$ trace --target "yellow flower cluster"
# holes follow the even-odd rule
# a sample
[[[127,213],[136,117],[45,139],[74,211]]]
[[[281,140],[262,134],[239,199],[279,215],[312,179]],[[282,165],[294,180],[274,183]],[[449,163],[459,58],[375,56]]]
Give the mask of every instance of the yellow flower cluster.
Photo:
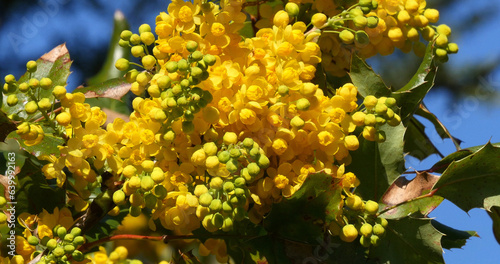
[[[425,44],[420,40],[435,41],[438,48],[436,55],[443,61],[447,61],[447,54],[455,53],[459,50],[457,44],[447,42],[452,30],[444,24],[438,26],[432,25],[439,21],[439,13],[437,9],[426,8],[426,0],[393,0],[359,1],[359,6],[336,6],[333,0],[314,1],[314,6],[318,12],[324,13],[331,18],[329,26],[333,26],[335,31],[326,30],[319,41],[323,54],[323,68],[335,76],[344,76],[350,68],[350,59],[353,52],[357,52],[362,58],[368,58],[378,54],[385,56],[393,53],[396,47],[406,53],[412,50],[420,57],[425,53]]]

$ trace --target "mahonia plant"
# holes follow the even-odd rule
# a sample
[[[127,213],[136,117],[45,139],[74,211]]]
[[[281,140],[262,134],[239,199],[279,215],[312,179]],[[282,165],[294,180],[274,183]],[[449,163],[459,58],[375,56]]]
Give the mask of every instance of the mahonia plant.
[[[54,85],[49,76],[38,79],[31,76],[37,69],[37,61],[27,62],[27,81],[20,81],[8,74],[3,87],[4,101],[10,107],[23,104],[19,111],[8,117],[16,121],[16,133],[24,146],[38,146],[49,135],[63,140],[57,154],[37,155],[44,162],[41,170],[46,180],[67,191],[68,206],[34,214],[24,213],[16,218],[25,230],[16,236],[17,256],[2,259],[2,263],[87,263],[143,263],[139,260],[127,260],[127,248],[120,246],[109,253],[102,247],[91,253],[84,235],[90,228],[88,219],[96,206],[107,217],[136,217],[147,215],[147,225],[152,231],[163,232],[184,238],[199,238],[197,253],[201,256],[215,255],[218,262],[228,262],[231,244],[223,235],[234,235],[249,226],[260,226],[276,205],[294,198],[310,175],[321,173],[327,176],[335,193],[330,199],[337,201],[333,215],[310,224],[323,228],[324,232],[345,242],[359,241],[362,246],[368,248],[380,245],[389,222],[379,214],[379,202],[364,200],[356,191],[361,182],[353,172],[346,171],[353,158],[350,154],[359,148],[361,139],[382,144],[388,139],[384,128],[401,126],[397,99],[389,96],[359,95],[357,86],[349,81],[334,89],[329,97],[317,81],[316,69],[320,66],[333,76],[344,76],[348,71],[354,52],[363,58],[393,53],[396,48],[423,56],[425,51],[424,39],[437,47],[433,51],[438,60],[447,61],[447,55],[458,51],[457,45],[449,42],[450,28],[444,24],[435,26],[439,19],[439,11],[427,7],[424,0],[378,1],[374,0],[346,1],[323,0],[319,1],[296,0],[281,4],[264,1],[257,7],[255,1],[223,0],[219,4],[198,0],[188,1],[174,0],[156,18],[154,28],[144,23],[136,33],[129,30],[121,31],[119,45],[130,50],[134,59],[121,58],[114,63],[117,69],[126,73],[124,77],[135,97],[128,120],[120,118],[109,120],[102,109],[87,102],[86,94],[77,89],[69,93],[64,85]],[[250,16],[252,37],[240,33],[249,29],[246,18]],[[0,212],[0,225],[6,225],[7,215]],[[0,207],[5,208],[6,200],[0,196]],[[26,95],[27,101],[18,101],[21,93]]]

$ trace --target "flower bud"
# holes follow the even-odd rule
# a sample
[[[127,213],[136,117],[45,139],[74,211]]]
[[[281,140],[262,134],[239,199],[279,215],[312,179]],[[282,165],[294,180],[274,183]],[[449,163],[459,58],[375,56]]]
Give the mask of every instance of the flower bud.
[[[279,10],[274,16],[273,20],[273,24],[278,27],[286,27],[289,23],[289,16],[287,12],[283,10]]]
[[[32,114],[36,112],[38,110],[38,106],[36,102],[32,101],[31,101],[27,103],[24,108],[25,108],[25,110],[28,114]]]
[[[115,66],[119,71],[126,71],[129,67],[129,61],[127,59],[121,58],[116,61]]]
[[[26,65],[27,69],[27,71],[32,73],[37,71],[37,65],[36,61],[30,60],[32,61],[28,61]]]
[[[349,30],[345,29],[340,32],[339,36],[341,40],[344,44],[352,44],[354,40],[355,37],[353,33]]]
[[[148,46],[153,44],[155,41],[156,40],[154,34],[150,32],[142,32],[144,33],[140,33],[140,38],[143,43]]]
[[[311,23],[312,23],[314,27],[318,28],[322,28],[324,27],[328,20],[328,18],[325,14],[321,13],[317,13],[313,15],[311,19]]]
[[[147,55],[143,57],[141,61],[145,69],[149,70],[153,68],[156,64],[156,58],[154,56],[150,55]]]

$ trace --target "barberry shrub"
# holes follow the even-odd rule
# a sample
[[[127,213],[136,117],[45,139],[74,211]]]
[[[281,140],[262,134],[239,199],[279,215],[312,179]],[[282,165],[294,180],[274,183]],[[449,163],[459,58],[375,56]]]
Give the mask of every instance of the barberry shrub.
[[[421,102],[432,87],[438,64],[448,61],[448,55],[458,52],[458,46],[451,42],[451,29],[443,24],[437,25],[440,13],[421,0],[383,1],[232,1],[209,2],[173,0],[156,18],[155,25],[143,24],[135,31],[117,26],[113,50],[121,49],[126,56],[115,61],[106,81],[68,91],[66,84],[71,64],[68,50],[62,44],[35,61],[28,61],[24,76],[5,75],[0,116],[2,183],[0,190],[0,226],[2,245],[2,263],[193,263],[216,261],[223,263],[305,263],[312,262],[364,263],[372,261],[384,263],[443,263],[442,248],[461,247],[475,232],[458,231],[429,218],[428,214],[446,198],[466,211],[476,207],[484,208],[496,216],[493,206],[500,206],[498,147],[493,144],[458,151],[445,157],[428,170],[417,172],[413,180],[406,180],[405,154],[422,159],[433,153],[422,153],[421,149],[435,149],[414,115],[430,120],[443,137],[456,141]],[[396,48],[422,57],[421,66],[405,87],[388,88],[365,62],[370,56],[391,54]],[[122,109],[119,115],[111,108]]]

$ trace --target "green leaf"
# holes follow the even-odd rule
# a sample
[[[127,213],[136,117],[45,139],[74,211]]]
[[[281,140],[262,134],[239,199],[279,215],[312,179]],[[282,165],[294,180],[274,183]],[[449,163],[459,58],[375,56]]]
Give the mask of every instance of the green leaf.
[[[446,139],[447,138],[451,139],[455,146],[457,150],[460,150],[460,146],[461,140],[458,139],[452,136],[450,132],[448,130],[434,114],[429,111],[423,103],[422,103],[416,111],[415,114],[416,114],[430,121],[434,126],[438,134],[442,139]]]
[[[444,234],[441,240],[441,244],[443,248],[447,249],[458,248],[462,248],[466,243],[467,239],[473,236],[479,237],[476,231],[464,231],[455,229],[451,227],[445,225],[433,219],[431,223],[438,231]]]
[[[500,148],[489,143],[474,153],[463,158],[452,162],[443,173],[440,178],[433,187],[436,195],[439,195],[449,200],[466,212],[473,208],[484,208],[488,210],[493,206],[500,206],[500,164],[498,161],[500,157]]]
[[[500,245],[500,207],[496,206],[492,206],[490,209],[490,211],[487,211],[493,222],[493,232],[496,240]]]
[[[436,172],[440,173],[444,172],[447,167],[454,161],[456,161],[464,158],[472,154],[485,146],[483,145],[479,146],[477,146],[459,150],[453,153],[452,153],[445,157],[435,164],[433,166],[430,170],[432,172]],[[498,147],[500,147],[500,143],[494,143],[491,145]]]
[[[382,143],[377,143],[360,138],[360,145],[358,150],[350,152],[352,159],[352,163],[345,169],[354,173],[361,182],[356,191],[360,193],[363,198],[378,201],[386,190],[402,173],[405,169],[404,165],[403,140],[405,129],[402,124],[395,127],[384,125],[380,129],[384,131],[386,135],[386,141]]]
[[[322,173],[309,175],[299,190],[298,190],[289,198],[285,198],[279,203],[274,205],[269,215],[264,219],[263,223],[266,230],[284,238],[296,241],[311,243],[316,243],[316,239],[322,236],[323,231],[321,226],[314,223],[318,220],[332,221],[340,209],[341,193],[341,189],[338,183],[334,183],[332,176]]]
[[[419,172],[412,180],[408,180],[404,177],[398,178],[388,189],[380,201],[385,204],[386,208],[380,213],[380,217],[391,219],[399,219],[417,213],[425,217],[443,201],[442,197],[428,193],[439,178],[440,177],[426,172]]]
[[[119,71],[115,66],[115,62],[120,58],[130,59],[130,48],[124,48],[119,45],[121,31],[129,29],[129,26],[127,20],[124,15],[121,11],[117,10],[114,15],[114,25],[112,35],[110,40],[108,52],[106,58],[102,67],[96,75],[89,79],[87,83],[90,85],[95,85],[103,82],[109,79],[116,78],[124,76],[125,72]]]
[[[398,105],[401,109],[400,115],[403,123],[407,123],[422,101],[425,96],[434,84],[434,80],[436,75],[437,69],[434,62],[433,47],[431,42],[427,48],[426,53],[418,70],[409,82],[402,88],[392,93],[392,95],[396,100]]]
[[[7,116],[4,112],[0,111],[0,127],[2,127],[2,130],[0,130],[0,141],[4,141],[9,133],[16,130],[18,128],[17,127],[13,121],[9,118]]]
[[[110,217],[112,216],[107,215],[91,228],[85,232],[85,236],[87,243],[93,242],[105,237],[110,236],[118,227],[123,219],[128,215],[129,211],[128,209],[124,210],[121,210],[117,216]]]
[[[32,146],[28,146],[24,144],[24,140],[15,132],[10,133],[7,138],[10,139],[14,139],[20,144],[21,148],[25,150],[35,156],[38,157],[42,155],[56,155],[56,156],[60,155],[60,150],[59,152],[58,146],[62,146],[66,142],[62,138],[52,135],[53,130],[44,126],[41,127],[44,129],[45,134],[43,140],[39,144]]]
[[[253,25],[252,21],[245,21],[243,26],[239,31],[239,35],[245,38],[250,38],[256,35],[254,33]]]
[[[62,86],[66,86],[66,82],[70,72],[71,60],[65,44],[61,44],[37,60],[37,71],[31,74],[31,78],[35,78],[40,79],[44,77],[48,77],[52,80],[53,86],[61,85]],[[20,118],[31,120],[40,116],[40,114],[38,113],[28,116],[24,110],[24,103],[32,100],[26,93],[17,92],[19,103],[12,107],[9,107],[6,102],[7,97],[3,96],[3,103],[1,107],[1,110],[8,115],[17,114]],[[37,98],[48,98],[52,101],[54,100],[54,96],[52,94],[52,89],[44,90],[40,88],[33,94]],[[19,84],[24,82],[28,82],[30,78],[30,74],[27,72],[16,82]]]
[[[86,87],[77,88],[74,92],[80,92],[84,94],[86,98],[92,98],[101,97],[114,99],[119,101],[129,91],[131,86],[124,77],[119,77],[121,78],[116,78],[108,80],[102,83]]]
[[[409,263],[416,264],[445,263],[442,254],[441,239],[443,235],[431,224],[431,219],[427,218],[414,218],[408,217],[398,220],[389,220],[389,224],[386,228],[386,235],[382,238],[379,246],[370,248],[369,258],[378,260],[378,263]]]
[[[19,214],[23,212],[27,212],[31,214],[38,214],[44,209],[50,212],[52,212],[56,206],[60,208],[66,205],[65,195],[65,191],[54,184],[49,185],[41,169],[46,162],[44,161],[40,161],[30,154],[26,159],[24,165],[20,171],[16,176],[18,182],[16,186],[16,199],[17,203],[16,208],[16,214]]]
[[[418,120],[413,116],[407,125],[407,129],[405,135],[405,139],[404,152],[422,161],[429,156],[433,154],[436,154],[442,157],[444,156],[441,153],[434,145],[429,138],[425,132],[425,126]]]
[[[381,77],[374,72],[372,68],[367,65],[365,61],[356,54],[353,54],[351,64],[351,68],[349,74],[351,78],[352,82],[357,88],[359,93],[364,97],[368,95],[373,95],[377,97],[387,96],[391,96],[391,90],[386,86]]]

